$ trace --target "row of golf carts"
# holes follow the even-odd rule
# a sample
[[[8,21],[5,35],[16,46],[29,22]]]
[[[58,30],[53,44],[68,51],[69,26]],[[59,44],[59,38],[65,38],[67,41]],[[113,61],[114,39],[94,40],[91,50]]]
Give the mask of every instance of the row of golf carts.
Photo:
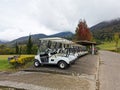
[[[60,69],[64,69],[73,64],[77,59],[78,58],[81,56],[85,55],[89,52],[87,50],[86,52],[86,47],[81,45],[78,45],[73,42],[63,38],[55,37],[53,38],[44,38],[40,39],[40,41],[38,53],[35,57],[34,64],[35,67],[39,67],[39,66],[47,64],[47,65],[51,64],[53,65],[57,65]]]

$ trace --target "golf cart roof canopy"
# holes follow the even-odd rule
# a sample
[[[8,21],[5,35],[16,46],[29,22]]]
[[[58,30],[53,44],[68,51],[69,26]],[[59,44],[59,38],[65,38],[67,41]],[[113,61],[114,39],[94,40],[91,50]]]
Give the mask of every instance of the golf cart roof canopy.
[[[78,44],[74,43],[76,44],[73,44],[73,46],[81,47],[85,47],[85,46]]]
[[[49,38],[42,38],[38,40],[45,41],[49,41],[61,43],[66,44],[75,44],[75,43],[69,40],[63,38],[57,37],[53,37]]]

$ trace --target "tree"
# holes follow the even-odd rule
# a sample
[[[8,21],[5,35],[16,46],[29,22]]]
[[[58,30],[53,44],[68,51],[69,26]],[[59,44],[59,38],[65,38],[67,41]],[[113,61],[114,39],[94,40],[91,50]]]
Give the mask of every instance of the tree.
[[[90,41],[92,38],[91,32],[90,31],[88,27],[87,26],[86,21],[83,21],[81,20],[78,25],[76,29],[76,34],[75,39],[78,40],[86,40]]]
[[[48,41],[47,48],[51,48],[52,42],[50,41]]]
[[[16,54],[19,54],[19,47],[17,41],[15,45]]]
[[[20,45],[19,49],[19,53],[21,56],[22,52],[22,47]]]
[[[115,33],[114,36],[114,38],[116,50],[117,52],[118,47],[119,37],[119,33]]]
[[[33,54],[37,54],[38,49],[38,45],[33,45],[32,52]]]
[[[31,37],[31,36],[30,34],[28,39],[27,46],[27,54],[32,54],[32,49],[33,45]]]

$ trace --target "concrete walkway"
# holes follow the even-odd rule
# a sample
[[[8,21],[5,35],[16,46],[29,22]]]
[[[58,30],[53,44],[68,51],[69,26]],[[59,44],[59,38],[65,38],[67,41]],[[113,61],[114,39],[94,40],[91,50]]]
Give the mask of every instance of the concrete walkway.
[[[100,88],[99,90],[120,90],[120,54],[114,53],[115,52],[104,51],[100,51],[100,69],[99,74]]]

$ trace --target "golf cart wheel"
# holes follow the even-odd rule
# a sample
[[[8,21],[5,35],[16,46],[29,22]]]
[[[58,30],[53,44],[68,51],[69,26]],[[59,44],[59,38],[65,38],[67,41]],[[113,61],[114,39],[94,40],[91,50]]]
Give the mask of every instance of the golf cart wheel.
[[[40,65],[40,62],[37,60],[34,61],[34,66],[37,67],[41,66]]]
[[[63,69],[67,68],[68,64],[64,61],[60,61],[58,64],[59,68],[62,69]]]

